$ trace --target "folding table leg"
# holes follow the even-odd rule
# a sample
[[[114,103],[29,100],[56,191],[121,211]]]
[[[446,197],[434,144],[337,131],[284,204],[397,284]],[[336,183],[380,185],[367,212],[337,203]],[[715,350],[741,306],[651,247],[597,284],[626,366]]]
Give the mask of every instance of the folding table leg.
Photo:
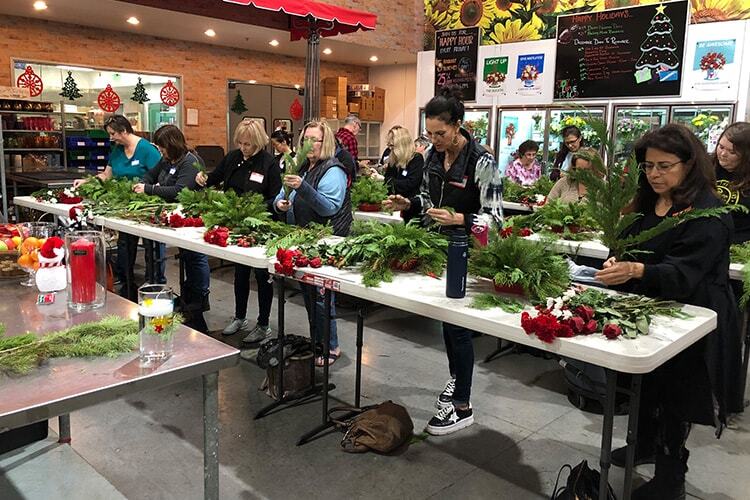
[[[628,422],[626,459],[625,466],[625,475],[623,493],[623,500],[629,500],[632,492],[632,479],[634,464],[640,406],[641,385],[642,379],[642,375],[633,375],[631,383],[631,392],[630,397]]]
[[[613,428],[616,393],[617,374],[614,370],[606,369],[606,394],[603,402],[604,412],[600,459],[601,474],[600,479],[599,500],[607,500],[608,488],[608,474],[611,462],[611,452]]]
[[[59,433],[58,436],[58,443],[63,444],[70,444],[72,440],[71,436],[70,419],[70,414],[59,415],[58,420]]]
[[[203,381],[204,445],[204,498],[207,500],[219,500],[219,460],[218,456],[219,440],[218,399],[218,373],[210,373],[202,377]]]
[[[355,377],[355,390],[354,407],[361,408],[361,385],[362,363],[363,337],[364,321],[366,305],[361,305],[357,307],[356,343],[356,354]]]

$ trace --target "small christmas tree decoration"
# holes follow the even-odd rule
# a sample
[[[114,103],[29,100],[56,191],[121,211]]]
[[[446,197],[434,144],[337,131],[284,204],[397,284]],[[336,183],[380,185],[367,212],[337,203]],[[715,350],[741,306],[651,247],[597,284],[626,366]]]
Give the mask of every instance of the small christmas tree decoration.
[[[97,100],[98,104],[102,110],[110,113],[114,113],[120,108],[121,102],[119,95],[113,90],[110,84],[107,84],[106,88],[99,94]]]
[[[18,78],[16,84],[20,88],[27,88],[30,93],[30,97],[35,97],[40,95],[43,90],[43,83],[41,78],[35,74],[30,64]]]
[[[238,90],[233,103],[230,110],[237,114],[241,114],[248,110],[245,104],[241,94],[239,90]]]
[[[180,98],[180,94],[178,90],[174,85],[171,80],[168,80],[166,84],[165,84],[160,91],[160,98],[163,103],[168,106],[174,106],[178,103]]]
[[[643,42],[640,47],[642,53],[634,68],[638,70],[648,68],[652,70],[672,70],[678,67],[680,62],[676,56],[677,46],[672,36],[673,27],[670,19],[664,12],[666,5],[659,5],[656,9],[656,13],[652,19],[647,33],[647,37]]]
[[[72,72],[68,70],[68,75],[65,80],[62,90],[59,95],[72,101],[81,97],[82,97],[82,94],[77,86],[77,84],[72,76]]]
[[[134,92],[130,99],[140,104],[150,101],[150,99],[148,96],[144,85],[142,84],[141,77],[138,77],[138,81],[135,87]]]

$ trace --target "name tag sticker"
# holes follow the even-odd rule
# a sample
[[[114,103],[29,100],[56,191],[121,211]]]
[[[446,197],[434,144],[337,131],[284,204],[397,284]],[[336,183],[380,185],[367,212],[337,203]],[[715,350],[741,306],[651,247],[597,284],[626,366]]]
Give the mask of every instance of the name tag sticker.
[[[465,188],[468,180],[468,176],[464,176],[461,183],[454,181],[449,181],[449,184],[453,186],[458,188],[463,189]]]
[[[407,172],[404,168],[404,170],[402,170],[402,176],[406,177],[407,176]]]
[[[174,167],[169,170],[169,175],[174,175],[176,172],[176,167],[175,169]]]
[[[250,181],[258,183],[262,183],[264,179],[264,175],[256,172],[252,172],[250,176]]]
[[[140,160],[139,160],[136,159],[131,161],[131,165],[134,166],[140,165]]]

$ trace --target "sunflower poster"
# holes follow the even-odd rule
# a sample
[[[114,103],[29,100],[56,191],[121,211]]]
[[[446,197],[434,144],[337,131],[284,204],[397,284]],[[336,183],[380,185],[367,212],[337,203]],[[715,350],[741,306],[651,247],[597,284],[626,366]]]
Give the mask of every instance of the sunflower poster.
[[[425,51],[434,49],[435,32],[440,30],[479,27],[481,31],[481,45],[488,45],[556,38],[557,16],[569,14],[582,14],[618,8],[659,3],[654,0],[424,0],[425,23],[423,45]],[[690,16],[692,24],[750,19],[750,0],[690,0]]]
[[[506,83],[508,71],[508,62],[509,58],[506,55],[501,57],[490,57],[484,59],[483,69],[483,78],[481,83],[482,95],[486,97],[501,96],[506,95]]]

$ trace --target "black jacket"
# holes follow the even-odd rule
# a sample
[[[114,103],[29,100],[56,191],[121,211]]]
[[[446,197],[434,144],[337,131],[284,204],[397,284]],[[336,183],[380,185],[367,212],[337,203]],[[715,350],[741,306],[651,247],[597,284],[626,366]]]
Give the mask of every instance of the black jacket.
[[[203,164],[202,160],[193,153],[189,153],[182,159],[173,163],[163,157],[157,165],[146,173],[143,178],[144,186],[144,190],[146,194],[159,196],[169,202],[175,201],[178,193],[184,188],[195,190],[197,186],[195,179],[199,170],[197,166]]]
[[[418,194],[423,175],[424,159],[421,154],[415,153],[404,169],[399,168],[394,165],[387,166],[384,173],[384,181],[388,190],[388,195],[397,194],[408,198],[412,198]]]
[[[735,173],[726,171],[725,169],[719,166],[716,170],[717,188],[718,192],[725,204],[732,205],[743,205],[750,210],[750,193],[746,192],[740,192],[732,188],[731,185],[735,178]],[[742,213],[738,211],[731,212],[734,224],[734,235],[732,243],[743,243],[750,240],[750,213]]]
[[[482,193],[476,177],[478,164],[482,162],[482,170],[489,174],[495,183],[488,182],[485,199],[493,201],[498,215],[493,214],[496,224],[502,225],[501,203],[502,199],[502,186],[494,158],[480,144],[476,142],[465,129],[459,130],[468,141],[446,173],[444,165],[445,152],[438,152],[433,146],[426,159],[419,193],[411,199],[410,209],[401,214],[407,219],[423,213],[430,208],[438,208],[449,207],[464,215],[465,228],[468,235],[479,214],[487,213],[491,210],[490,206],[482,207]],[[441,231],[456,229],[455,227],[441,227]]]
[[[269,205],[280,191],[282,187],[280,166],[267,151],[262,150],[245,161],[241,151],[239,149],[230,151],[219,164],[208,176],[207,187],[223,184],[224,191],[231,189],[240,194],[251,192],[261,194]]]
[[[729,249],[732,240],[733,224],[731,216],[726,214],[720,217],[704,217],[688,221],[645,242],[637,248],[648,253],[637,253],[634,259],[645,264],[643,279],[630,281],[618,288],[651,297],[667,299],[712,309],[718,314],[716,330],[647,376],[643,381],[644,401],[650,400],[669,407],[686,421],[703,424],[714,424],[717,416],[722,419],[729,413],[743,411],[742,396],[739,392],[741,365],[741,343],[737,305],[728,279]],[[625,232],[624,236],[637,234],[656,225],[660,220],[651,209]],[[709,192],[699,195],[693,204],[694,209],[720,206],[722,202]],[[673,207],[666,216],[670,216],[689,207]],[[719,406],[718,415],[714,414],[714,397]]]

